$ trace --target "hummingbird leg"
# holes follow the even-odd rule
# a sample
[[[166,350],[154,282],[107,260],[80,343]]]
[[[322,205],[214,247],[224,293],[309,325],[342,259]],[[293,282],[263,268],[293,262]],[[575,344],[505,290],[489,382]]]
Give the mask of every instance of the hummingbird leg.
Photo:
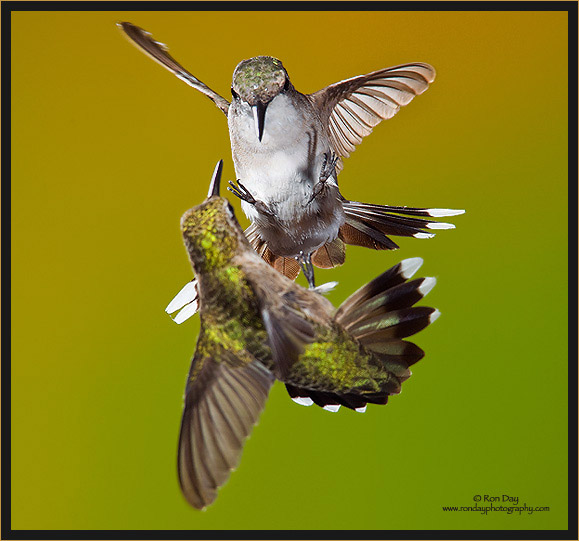
[[[332,154],[324,153],[324,160],[322,164],[318,181],[314,186],[312,195],[306,204],[306,206],[310,204],[316,197],[322,193],[326,185],[325,184],[328,178],[335,174],[335,168],[339,157],[332,152]]]
[[[230,186],[226,188],[240,199],[249,203],[250,204],[254,205],[257,201],[238,179],[237,184],[231,181],[229,181]]]
[[[300,265],[302,271],[308,282],[309,289],[315,289],[315,284],[314,269],[311,260],[311,253],[306,254],[302,251],[300,251],[300,255],[296,257]]]
[[[273,213],[264,202],[260,200],[256,200],[252,195],[238,179],[236,185],[233,181],[229,181],[230,186],[227,187],[227,189],[240,199],[254,206],[261,213],[268,216],[273,216]]]

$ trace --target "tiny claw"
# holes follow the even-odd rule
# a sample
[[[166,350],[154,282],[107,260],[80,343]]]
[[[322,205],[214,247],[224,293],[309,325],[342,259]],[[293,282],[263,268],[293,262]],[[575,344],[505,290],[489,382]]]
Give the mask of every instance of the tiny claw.
[[[325,181],[320,181],[314,185],[312,196],[310,198],[304,206],[306,206],[310,204],[314,199],[320,195],[325,187]]]
[[[246,187],[238,180],[236,185],[233,181],[229,181],[230,187],[226,188],[231,192],[240,199],[254,206],[258,212],[268,216],[273,216],[274,214],[263,201],[255,199]]]
[[[235,184],[230,180],[228,182],[230,186],[227,187],[227,190],[231,192],[238,197],[241,198],[241,194],[239,191],[239,190]]]
[[[232,180],[228,181],[230,185],[227,189],[240,199],[249,203],[250,204],[255,204],[256,202],[255,198],[253,197],[241,182],[237,181],[237,185]]]
[[[324,152],[324,160],[322,166],[320,170],[319,181],[324,182],[333,175],[335,176],[335,170],[338,160],[338,156],[332,152],[330,155]]]

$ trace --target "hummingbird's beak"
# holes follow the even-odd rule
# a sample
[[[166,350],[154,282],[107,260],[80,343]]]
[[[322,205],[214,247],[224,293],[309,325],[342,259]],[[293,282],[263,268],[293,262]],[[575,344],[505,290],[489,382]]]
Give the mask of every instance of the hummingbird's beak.
[[[220,184],[222,173],[223,164],[223,160],[219,160],[214,170],[208,193],[207,198],[214,196],[219,196],[220,188]]]
[[[261,142],[263,135],[265,119],[265,116],[267,105],[259,101],[252,108],[254,118],[254,122],[258,139]]]

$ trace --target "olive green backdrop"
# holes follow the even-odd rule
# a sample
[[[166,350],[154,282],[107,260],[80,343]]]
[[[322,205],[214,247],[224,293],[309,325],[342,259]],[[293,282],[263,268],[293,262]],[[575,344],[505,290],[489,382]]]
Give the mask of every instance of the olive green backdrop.
[[[567,521],[567,195],[567,13],[288,12],[14,12],[12,48],[12,521],[16,529],[564,529]],[[376,252],[350,246],[343,268],[318,272],[318,281],[337,280],[341,283],[330,298],[335,304],[402,258],[420,256],[426,261],[419,274],[436,276],[439,283],[424,303],[438,307],[443,316],[415,339],[428,352],[398,395],[386,407],[370,406],[364,415],[344,410],[336,414],[293,404],[281,383],[274,386],[267,407],[246,446],[240,466],[206,513],[187,507],[176,480],[176,449],[184,384],[199,327],[198,316],[178,327],[164,312],[165,305],[192,275],[178,229],[181,213],[204,199],[215,161],[225,158],[224,179],[234,178],[225,116],[206,98],[182,83],[133,47],[114,25],[126,19],[152,32],[193,73],[228,98],[232,70],[240,60],[263,53],[282,59],[297,89],[309,93],[338,80],[403,62],[431,62],[439,72],[434,85],[391,120],[381,123],[346,162],[340,181],[344,196],[366,202],[468,209],[466,214],[452,219],[458,229],[440,232],[433,240],[401,239],[398,252]],[[442,505],[468,506],[483,495],[514,495],[529,506],[549,506],[551,511],[528,514],[442,512]],[[237,200],[230,196],[243,227],[248,225]]]

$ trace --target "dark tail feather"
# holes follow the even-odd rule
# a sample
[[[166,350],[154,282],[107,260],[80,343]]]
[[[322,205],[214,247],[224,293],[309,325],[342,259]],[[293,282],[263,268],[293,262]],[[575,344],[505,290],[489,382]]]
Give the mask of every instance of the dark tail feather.
[[[437,319],[440,312],[433,308],[413,305],[425,296],[434,286],[437,281],[433,278],[421,278],[408,281],[422,264],[422,258],[410,258],[402,261],[354,293],[341,305],[336,314],[336,320],[367,349],[373,352],[401,382],[407,379],[411,374],[409,367],[424,356],[424,352],[418,346],[402,339],[418,332]]]
[[[411,376],[409,367],[425,356],[423,350],[414,344],[403,339],[423,329],[435,320],[440,313],[433,308],[414,305],[432,289],[437,281],[433,278],[421,278],[408,281],[422,264],[422,258],[411,258],[403,261],[385,272],[350,296],[340,307],[336,313],[335,319],[348,333],[359,341],[384,367],[393,377],[376,393],[356,393],[338,394],[318,391],[286,385],[290,396],[297,402],[303,405],[317,404],[331,411],[336,411],[340,405],[363,412],[367,403],[387,404],[388,395],[400,392],[400,384]]]
[[[377,250],[393,250],[398,248],[398,245],[379,231],[364,222],[346,215],[346,221],[339,230],[339,238],[346,244],[371,248]]]
[[[315,404],[329,411],[335,412],[342,406],[361,412],[365,412],[367,403],[386,404],[388,399],[388,393],[368,393],[361,395],[352,393],[340,394],[318,391],[297,387],[290,384],[285,384],[291,398],[300,405],[310,405]]]
[[[335,317],[337,321],[347,321],[348,313],[356,310],[365,304],[365,302],[381,293],[385,292],[389,289],[404,282],[413,276],[423,263],[421,258],[417,257],[404,260],[386,271],[348,297],[342,304],[337,311]]]
[[[402,261],[351,295],[340,307],[336,313],[335,319],[354,337],[367,344],[396,341],[416,333],[438,317],[438,310],[428,307],[413,307],[413,305],[426,295],[434,286],[437,281],[433,278],[421,278],[407,282],[422,264],[422,258],[410,258]]]
[[[454,216],[464,213],[464,210],[412,208],[370,204],[344,200],[342,203],[347,220],[340,230],[340,237],[345,243],[372,248],[379,250],[395,249],[399,246],[386,235],[401,236],[411,236],[417,238],[430,238],[435,235],[428,230],[445,229],[454,229],[454,224],[439,222],[421,218],[415,216],[430,217]]]

